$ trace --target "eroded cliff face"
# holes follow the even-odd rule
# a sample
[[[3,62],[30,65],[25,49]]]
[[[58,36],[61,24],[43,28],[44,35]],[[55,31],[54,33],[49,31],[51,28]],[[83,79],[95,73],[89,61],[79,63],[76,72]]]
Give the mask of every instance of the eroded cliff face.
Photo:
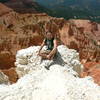
[[[95,62],[88,62],[84,64],[84,70],[81,74],[81,77],[92,76],[95,82],[99,84],[100,86],[100,61],[99,63]]]
[[[62,18],[59,18],[51,17],[44,13],[25,13],[17,12],[13,9],[8,6],[10,4],[3,5],[5,4],[0,3],[0,69],[5,70],[3,69],[8,69],[12,67],[15,67],[14,63],[15,61],[15,55],[17,50],[28,47],[34,45],[40,45],[45,35],[45,32],[49,30],[50,31],[54,34],[56,34],[59,42],[59,44],[64,44],[68,46],[70,48],[76,49],[80,54],[80,61],[81,59],[82,63],[86,63],[88,61],[100,62],[100,24],[95,23],[88,20],[70,20],[68,21]]]

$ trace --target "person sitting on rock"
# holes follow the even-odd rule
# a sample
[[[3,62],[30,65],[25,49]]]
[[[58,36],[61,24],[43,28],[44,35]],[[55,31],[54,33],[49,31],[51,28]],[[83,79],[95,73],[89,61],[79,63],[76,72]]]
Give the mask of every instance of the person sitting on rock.
[[[53,59],[57,51],[57,40],[54,35],[50,32],[46,32],[46,34],[45,38],[42,43],[40,48],[39,51],[38,55],[42,57],[44,59],[49,59],[49,60]],[[43,51],[42,52],[42,48],[46,45],[47,49]]]

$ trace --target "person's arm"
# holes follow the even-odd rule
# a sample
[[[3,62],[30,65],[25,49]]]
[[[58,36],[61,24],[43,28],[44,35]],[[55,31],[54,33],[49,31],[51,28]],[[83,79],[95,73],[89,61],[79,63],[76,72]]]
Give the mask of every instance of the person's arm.
[[[49,54],[48,56],[51,57],[53,55],[57,48],[57,39],[54,39],[53,44],[54,42],[54,46],[52,50]]]
[[[39,54],[41,50],[45,44],[45,39],[44,39],[39,50]]]

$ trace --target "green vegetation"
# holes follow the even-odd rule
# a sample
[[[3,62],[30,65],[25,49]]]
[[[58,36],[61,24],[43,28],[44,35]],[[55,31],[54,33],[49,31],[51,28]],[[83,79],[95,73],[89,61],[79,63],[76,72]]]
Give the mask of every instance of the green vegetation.
[[[41,5],[42,5],[46,8],[50,9],[50,13],[49,11],[48,14],[55,17],[64,17],[65,19],[69,19],[73,18],[78,19],[88,19],[93,21],[100,22],[100,0],[61,0],[63,1],[59,0],[47,0],[44,2],[41,0],[37,0],[37,2]]]

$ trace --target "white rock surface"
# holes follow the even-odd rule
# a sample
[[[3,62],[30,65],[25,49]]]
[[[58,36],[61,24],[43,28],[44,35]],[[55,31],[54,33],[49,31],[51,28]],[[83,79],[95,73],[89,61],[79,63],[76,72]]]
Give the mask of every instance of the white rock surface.
[[[77,72],[78,75],[81,71],[82,71],[83,67],[80,62],[79,59],[79,54],[75,51],[77,50],[69,49],[65,46],[63,45],[59,46],[58,47],[58,51],[56,56],[54,60],[41,60],[41,58],[42,57],[38,56],[37,57],[38,51],[40,47],[38,46],[28,47],[30,48],[20,50],[17,52],[15,65],[18,67],[16,69],[19,75],[19,77],[20,77],[26,74],[30,73],[30,71],[34,71],[38,70],[42,68],[44,68],[44,66],[49,67],[51,65],[55,64],[59,64],[59,65],[67,67],[66,70],[68,70],[72,72],[73,74]],[[45,48],[44,46],[43,51]]]
[[[17,52],[16,59],[16,63],[17,69],[16,69],[18,73],[21,78],[18,81],[18,82],[12,85],[0,85],[0,100],[100,100],[100,86],[94,83],[91,77],[81,78],[78,77],[78,73],[82,70],[82,66],[79,61],[79,57],[77,52],[75,50],[69,49],[66,47],[62,45],[58,47],[58,53],[54,60],[54,61],[45,60],[41,61],[41,57],[37,56],[37,51],[38,51],[40,47],[35,47],[35,46],[27,48],[28,49],[23,49]],[[45,66],[48,67],[49,65],[49,70],[46,69]]]

